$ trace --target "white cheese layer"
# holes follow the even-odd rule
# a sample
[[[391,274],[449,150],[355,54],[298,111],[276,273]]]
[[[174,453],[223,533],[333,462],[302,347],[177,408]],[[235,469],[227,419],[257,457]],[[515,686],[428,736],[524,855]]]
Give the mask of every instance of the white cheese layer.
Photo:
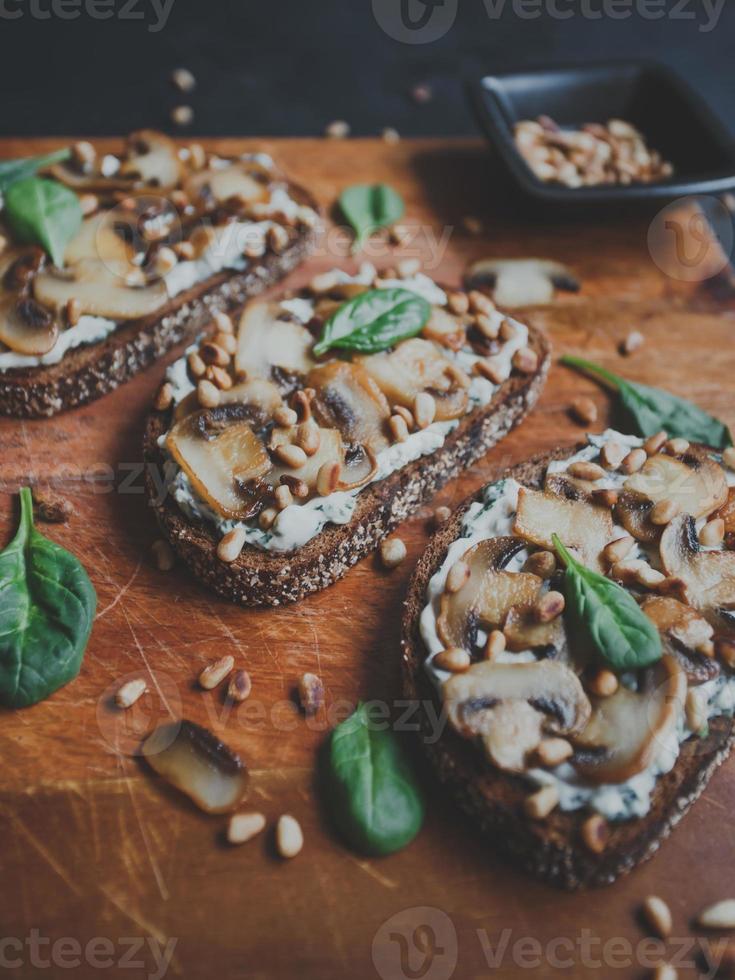
[[[281,511],[270,529],[265,531],[254,522],[238,522],[221,518],[196,494],[186,474],[178,470],[171,484],[171,490],[178,505],[189,518],[203,520],[213,525],[221,535],[236,527],[245,529],[247,543],[262,550],[283,553],[302,547],[329,524],[346,524],[352,519],[357,503],[357,498],[362,489],[338,492],[287,507]],[[423,430],[412,432],[404,442],[393,444],[377,455],[378,469],[373,481],[381,480],[419,458],[434,453],[440,449],[446,437],[460,422],[435,422]],[[436,306],[446,303],[446,295],[428,276],[418,274],[410,278],[382,281],[385,286],[396,286],[414,291]],[[528,343],[528,329],[522,324],[512,321],[516,329],[514,337],[506,343],[494,358],[510,376],[514,352]],[[185,356],[168,370],[167,379],[172,385],[175,403],[179,401],[194,389],[188,376]],[[471,410],[489,402],[498,387],[486,379],[473,376],[469,393]],[[282,306],[305,323],[313,316],[313,301],[297,298],[283,301]],[[371,284],[377,272],[372,265],[364,263],[356,275],[351,276],[341,271],[337,272],[339,281]],[[469,371],[478,357],[471,350],[463,350],[454,355],[449,351],[443,351],[448,358],[454,356],[463,368]],[[498,323],[505,317],[496,312]]]
[[[656,757],[646,770],[620,784],[592,785],[584,782],[571,764],[565,763],[552,770],[536,768],[523,775],[536,785],[554,785],[558,791],[560,810],[572,811],[587,807],[601,813],[608,821],[643,817],[648,813],[657,778],[672,769],[678,757],[681,743],[694,734],[681,718],[676,728],[660,745]],[[442,565],[431,578],[427,590],[427,604],[420,615],[420,634],[429,655],[424,664],[429,676],[440,692],[443,684],[451,675],[433,665],[434,657],[445,647],[437,633],[436,625],[440,602],[449,569],[471,547],[483,540],[511,534],[517,507],[519,485],[514,479],[506,479],[485,488],[482,501],[472,504],[463,520],[461,536],[453,542]],[[735,677],[723,674],[697,688],[706,703],[707,716],[733,715],[735,711]],[[548,472],[564,473],[574,461],[595,461],[603,444],[613,441],[633,448],[643,443],[636,437],[608,430],[600,435],[587,435],[589,445],[569,458],[550,462]],[[620,488],[627,478],[627,473],[611,472],[597,484],[602,488]],[[505,652],[500,659],[517,663],[536,659],[531,650],[518,653]],[[528,553],[524,549],[507,567],[512,571],[521,567]],[[735,473],[726,469],[728,484],[735,485]],[[642,552],[642,558],[651,559],[648,554]]]

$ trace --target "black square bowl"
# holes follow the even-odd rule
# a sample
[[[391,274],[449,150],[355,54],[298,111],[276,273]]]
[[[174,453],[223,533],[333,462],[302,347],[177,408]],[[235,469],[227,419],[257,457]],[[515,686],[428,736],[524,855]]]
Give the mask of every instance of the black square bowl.
[[[716,194],[735,189],[735,143],[722,123],[695,92],[672,71],[654,63],[635,61],[503,73],[486,76],[470,87],[479,122],[522,191],[549,204],[579,203],[596,204],[642,200],[669,199],[692,194]],[[563,128],[575,128],[590,122],[604,123],[613,117],[629,121],[642,132],[649,146],[673,163],[674,175],[657,183],[571,188],[537,179],[516,148],[512,131],[516,121],[534,119],[540,115],[548,115]]]

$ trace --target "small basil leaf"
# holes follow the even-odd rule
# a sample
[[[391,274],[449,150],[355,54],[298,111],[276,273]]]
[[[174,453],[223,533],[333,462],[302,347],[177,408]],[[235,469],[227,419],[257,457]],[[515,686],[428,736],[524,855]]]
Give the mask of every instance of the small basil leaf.
[[[83,567],[76,557],[38,532],[34,527],[32,497],[29,487],[21,490],[21,518],[16,536],[0,554],[0,703],[13,707],[23,707],[41,700],[77,676],[89,637],[96,608],[96,593]]]
[[[390,226],[403,216],[404,206],[401,196],[389,186],[384,184],[354,185],[345,189],[339,197],[339,206],[344,216],[355,232],[355,241],[352,251],[358,251],[365,239],[377,229]]]
[[[622,416],[621,425],[644,437],[652,435],[663,429],[671,436],[681,437],[717,448],[725,448],[733,444],[731,433],[726,425],[697,406],[664,390],[627,380],[595,364],[571,355],[561,357],[561,363],[574,367],[594,376],[610,386],[617,394],[619,412]]]
[[[407,845],[420,830],[424,815],[424,806],[420,791],[394,732],[389,729],[380,730],[370,724],[368,705],[360,705],[352,715],[332,732],[325,760],[325,787],[335,824],[350,844],[363,854],[382,855],[392,853]]]
[[[660,635],[652,621],[643,613],[633,597],[617,583],[585,567],[566,549],[557,536],[553,533],[552,540],[566,567],[564,579],[565,615],[569,622],[571,636],[582,645],[587,645],[611,668],[618,673],[648,666],[660,660],[662,653]]]
[[[39,170],[49,166],[54,163],[63,161],[69,158],[70,150],[66,148],[43,155],[11,160],[0,160],[0,193],[4,193],[10,185],[18,181],[35,175]]]
[[[65,247],[81,226],[82,211],[76,194],[58,182],[35,177],[31,177],[14,183],[8,188],[5,198],[5,209],[7,218],[13,232],[21,242],[39,244],[45,248],[55,265],[62,266]]]
[[[424,298],[408,290],[396,287],[392,288],[370,290],[341,305],[324,324],[321,338],[314,347],[314,353],[319,355],[334,347],[368,353],[384,350],[402,340],[414,336],[419,333],[431,315],[431,306]]]

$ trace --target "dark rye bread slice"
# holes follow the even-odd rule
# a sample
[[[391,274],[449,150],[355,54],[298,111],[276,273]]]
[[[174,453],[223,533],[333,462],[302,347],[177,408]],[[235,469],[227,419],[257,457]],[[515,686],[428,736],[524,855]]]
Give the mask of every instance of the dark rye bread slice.
[[[511,862],[536,877],[564,889],[607,885],[653,855],[704,789],[716,768],[726,759],[735,741],[735,721],[725,717],[711,719],[707,738],[685,741],[673,770],[657,779],[649,813],[644,817],[610,824],[610,839],[602,854],[593,854],[581,843],[580,828],[590,811],[554,812],[543,821],[533,821],[524,815],[523,802],[533,788],[524,778],[501,772],[488,764],[481,749],[446,726],[439,739],[435,739],[436,716],[425,709],[429,703],[437,713],[442,705],[423,665],[427,655],[419,630],[419,617],[426,603],[428,581],[444,561],[448,547],[461,533],[461,520],[472,502],[481,498],[482,489],[461,506],[451,519],[434,535],[418,563],[410,583],[404,611],[401,646],[404,694],[418,705],[424,748],[441,781],[448,786],[462,808],[478,823],[492,845]],[[542,456],[537,456],[498,475],[498,479],[510,476],[530,488],[542,488],[547,464],[556,459],[564,459],[583,448],[583,443]]]
[[[436,491],[489,450],[525,417],[539,397],[550,364],[550,347],[547,338],[539,330],[529,327],[529,344],[539,356],[537,372],[529,375],[514,374],[497,389],[489,404],[468,414],[447,437],[439,452],[418,459],[382,480],[369,485],[359,495],[356,510],[348,525],[328,525],[301,549],[287,554],[273,554],[246,545],[238,559],[228,566],[216,557],[217,536],[208,524],[189,522],[171,496],[154,507],[159,524],[176,551],[198,577],[224,597],[245,605],[277,605],[296,601],[335,582]],[[155,501],[156,489],[150,471],[163,465],[163,457],[156,440],[168,427],[169,413],[153,413],[149,419],[144,442],[147,487],[150,499]]]
[[[216,274],[178,295],[151,316],[124,323],[103,340],[69,350],[56,365],[0,370],[0,415],[27,418],[45,417],[88,403],[110,392],[142,370],[148,367],[175,345],[184,340],[192,340],[210,324],[213,312],[232,309],[279,281],[305,259],[314,246],[316,231],[299,228],[297,236],[280,255],[270,251],[261,259],[253,260],[244,271],[226,270]],[[303,188],[289,183],[289,195],[318,212],[318,205]]]

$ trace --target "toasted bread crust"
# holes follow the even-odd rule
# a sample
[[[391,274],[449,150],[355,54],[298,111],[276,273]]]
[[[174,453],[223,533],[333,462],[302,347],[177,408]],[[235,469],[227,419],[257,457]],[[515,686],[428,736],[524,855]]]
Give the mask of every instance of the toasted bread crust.
[[[244,605],[279,605],[298,600],[335,582],[444,484],[484,454],[522,420],[538,399],[550,364],[550,347],[545,335],[531,327],[528,343],[539,355],[539,367],[533,375],[514,375],[499,388],[489,404],[467,415],[448,436],[439,452],[419,459],[361,491],[352,521],[345,525],[329,525],[302,548],[292,554],[273,554],[247,545],[237,560],[228,566],[216,557],[217,536],[208,525],[189,522],[172,498],[153,505],[162,530],[182,559],[191,567],[195,574],[222,596]],[[168,414],[155,412],[148,420],[144,449],[147,487],[151,502],[157,497],[150,470],[164,465],[157,439],[168,428]]]
[[[27,418],[45,417],[88,403],[110,392],[150,365],[181,341],[193,339],[209,325],[214,312],[236,308],[248,299],[278,282],[306,258],[314,245],[315,231],[301,230],[297,238],[280,254],[269,253],[242,272],[224,271],[212,276],[177,296],[151,316],[123,324],[103,340],[69,350],[56,365],[0,370],[0,415]],[[289,184],[289,191],[294,198],[318,211],[317,203],[301,188]]]
[[[704,739],[691,739],[684,743],[674,769],[658,778],[649,812],[645,817],[611,824],[609,844],[601,855],[592,854],[581,842],[580,829],[589,811],[554,812],[543,821],[531,821],[523,812],[523,802],[531,790],[528,782],[490,767],[478,746],[446,727],[439,738],[423,738],[425,750],[441,781],[448,786],[463,809],[477,822],[490,840],[503,841],[499,850],[527,873],[565,890],[606,885],[653,855],[704,789],[716,768],[726,759],[735,741],[735,721],[722,717],[711,720],[709,735]],[[430,681],[423,666],[427,655],[419,630],[419,617],[425,605],[428,582],[443,561],[449,546],[460,534],[462,517],[472,502],[480,498],[482,490],[464,502],[450,520],[431,539],[412,576],[405,604],[401,642],[404,695],[417,703],[422,732],[433,737],[441,706],[437,691]],[[542,488],[546,466],[554,459],[564,459],[583,448],[581,444],[531,459],[498,475],[498,479],[509,475],[530,488]],[[431,713],[424,708],[432,703]]]

